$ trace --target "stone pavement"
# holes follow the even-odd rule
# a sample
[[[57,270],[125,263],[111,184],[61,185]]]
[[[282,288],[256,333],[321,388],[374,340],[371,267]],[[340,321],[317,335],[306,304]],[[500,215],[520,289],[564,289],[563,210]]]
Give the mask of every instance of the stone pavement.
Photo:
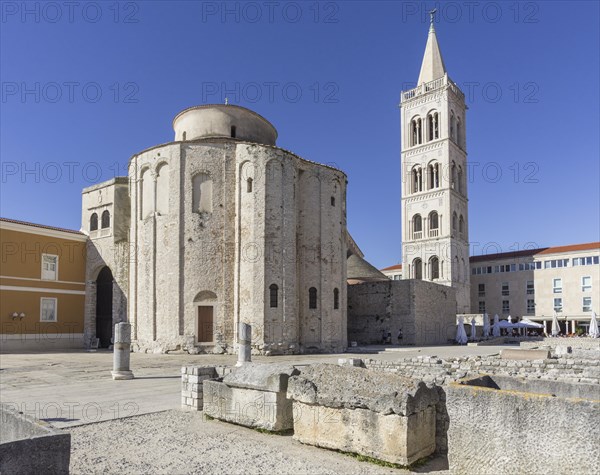
[[[235,365],[236,355],[143,354],[145,353],[131,353],[131,368],[136,376],[134,380],[113,381],[111,375],[113,352],[106,351],[88,352],[75,350],[63,352],[0,354],[0,402],[8,404],[39,419],[45,420],[58,427],[74,426],[179,408],[181,401],[180,389],[181,365]],[[252,357],[255,362],[305,364],[321,362],[336,363],[339,357],[370,358],[378,351],[377,359],[390,361],[411,356],[424,355],[434,355],[442,357],[497,354],[503,347],[473,347],[445,346],[441,347],[387,347],[370,347],[362,350],[370,353],[327,355],[295,355],[264,357]]]

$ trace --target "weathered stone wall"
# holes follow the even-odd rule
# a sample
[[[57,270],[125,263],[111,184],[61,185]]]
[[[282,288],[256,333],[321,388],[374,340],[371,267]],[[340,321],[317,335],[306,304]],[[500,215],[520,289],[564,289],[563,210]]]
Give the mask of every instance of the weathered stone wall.
[[[0,409],[0,473],[21,474],[47,473],[52,474],[69,474],[71,441],[71,434],[56,429],[47,423],[30,417],[24,414],[10,404],[1,404]]]
[[[387,281],[356,284],[348,286],[348,337],[350,341],[356,341],[360,344],[380,344],[383,332],[392,332],[392,343],[397,343],[397,337],[400,327],[403,333],[402,344],[414,345],[445,344],[452,338],[455,331],[456,307],[455,290],[446,286],[420,280],[407,280],[393,281]]]

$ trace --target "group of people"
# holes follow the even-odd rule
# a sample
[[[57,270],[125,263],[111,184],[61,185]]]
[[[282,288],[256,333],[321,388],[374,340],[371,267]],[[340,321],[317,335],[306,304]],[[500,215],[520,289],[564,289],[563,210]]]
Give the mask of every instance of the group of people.
[[[392,344],[392,335],[391,331],[386,331],[385,328],[382,332],[382,337],[381,344]],[[398,344],[402,344],[403,337],[403,333],[401,327],[398,332],[397,337]]]

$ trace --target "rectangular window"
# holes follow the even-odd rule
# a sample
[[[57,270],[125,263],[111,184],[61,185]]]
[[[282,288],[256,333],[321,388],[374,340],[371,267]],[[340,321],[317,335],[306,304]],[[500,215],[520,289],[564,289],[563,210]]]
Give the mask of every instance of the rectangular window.
[[[592,310],[592,297],[583,297],[583,304],[581,310],[585,312],[591,312]]]
[[[510,266],[510,270],[511,272],[515,272],[516,270],[516,264],[511,264]]]
[[[57,298],[40,298],[40,322],[57,322]]]
[[[596,265],[600,263],[600,256],[594,256],[593,259],[593,264],[597,264]]]
[[[535,312],[535,303],[534,299],[527,299],[527,314],[534,314]]]
[[[485,297],[485,284],[479,284],[478,287],[478,296],[481,297]]]
[[[557,278],[553,279],[553,293],[562,293],[562,279],[560,278]]]
[[[547,269],[551,267],[551,261],[544,261],[544,268]]]
[[[494,272],[496,273],[500,272],[500,266],[496,265],[495,267],[494,265]]]
[[[477,270],[478,269],[474,268],[472,270],[472,275],[475,275]]]
[[[502,284],[502,296],[508,296],[510,295],[509,288],[509,283],[505,283],[507,282],[503,283]]]
[[[583,297],[582,304],[582,311],[585,312],[591,312],[592,310],[592,301],[591,297]]]
[[[58,256],[56,255],[42,254],[42,265],[41,278],[44,280],[57,280],[58,272]]]
[[[585,258],[586,260],[586,265],[592,265],[593,263],[593,257],[589,256],[591,257],[587,257]]]
[[[502,312],[505,313],[505,314],[510,312],[510,307],[509,300],[502,300]]]
[[[484,313],[486,312],[486,308],[485,301],[479,301],[479,313]]]
[[[562,298],[554,298],[554,311],[557,312],[562,312]]]
[[[492,266],[488,266],[487,269],[487,273],[490,274],[492,273]]]
[[[538,270],[542,269],[542,262],[540,261],[535,263],[535,269],[539,269]]]
[[[572,261],[572,265],[574,266],[578,266],[579,264],[579,258],[573,258]]]
[[[590,276],[585,276],[583,277],[582,278],[582,291],[585,292],[591,291],[592,287],[592,283],[591,278]]]
[[[525,264],[521,263],[519,265],[519,271],[524,271],[525,269]]]
[[[534,285],[534,281],[533,281],[529,280],[531,281],[527,281],[526,287],[526,291],[527,295],[533,295],[535,292]]]

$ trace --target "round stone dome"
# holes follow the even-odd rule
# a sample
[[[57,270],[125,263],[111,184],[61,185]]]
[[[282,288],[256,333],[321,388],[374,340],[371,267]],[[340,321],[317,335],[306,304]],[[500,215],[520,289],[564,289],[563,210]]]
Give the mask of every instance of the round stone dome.
[[[178,114],[173,121],[173,126],[175,133],[175,141],[186,141],[207,138],[229,138],[269,145],[276,145],[277,132],[274,126],[263,117],[251,110],[240,106],[224,104],[211,104],[198,106],[186,109]]]

